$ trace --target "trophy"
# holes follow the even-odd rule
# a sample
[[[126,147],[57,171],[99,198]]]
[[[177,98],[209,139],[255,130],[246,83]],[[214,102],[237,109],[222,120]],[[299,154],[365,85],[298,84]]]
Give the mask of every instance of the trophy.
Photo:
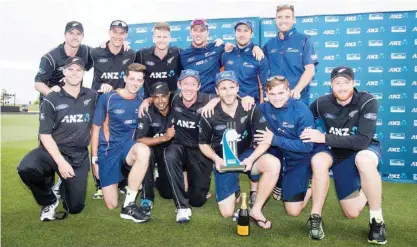
[[[223,153],[224,165],[220,167],[220,171],[224,172],[229,171],[244,171],[245,167],[239,160],[237,156],[238,151],[237,148],[237,141],[239,136],[235,129],[237,127],[236,126],[235,122],[227,122],[226,128],[227,126],[227,128],[223,134],[222,140],[223,146],[222,151],[223,149]]]

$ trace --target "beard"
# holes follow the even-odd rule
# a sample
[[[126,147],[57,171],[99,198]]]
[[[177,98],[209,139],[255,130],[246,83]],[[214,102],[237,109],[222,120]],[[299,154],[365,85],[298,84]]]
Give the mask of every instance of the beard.
[[[351,96],[352,98],[353,92],[354,94],[354,89],[352,89],[352,90],[342,95],[338,94],[337,92],[333,92],[334,97],[339,100],[341,101],[345,101],[349,99]]]

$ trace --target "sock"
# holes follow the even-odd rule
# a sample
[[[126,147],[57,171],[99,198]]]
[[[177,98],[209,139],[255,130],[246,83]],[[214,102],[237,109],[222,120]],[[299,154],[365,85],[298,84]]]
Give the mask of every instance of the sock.
[[[135,202],[138,191],[132,191],[128,186],[126,189],[126,195],[123,207],[124,207],[128,206],[130,202]]]
[[[383,222],[382,209],[378,209],[380,210],[370,210],[370,223],[372,223],[372,219],[375,218],[376,222],[379,223]]]

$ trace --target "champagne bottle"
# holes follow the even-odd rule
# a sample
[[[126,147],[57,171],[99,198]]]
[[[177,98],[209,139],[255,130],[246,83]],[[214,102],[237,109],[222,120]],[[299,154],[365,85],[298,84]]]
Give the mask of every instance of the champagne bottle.
[[[249,213],[247,207],[246,197],[246,193],[242,193],[242,202],[241,207],[239,211],[238,223],[237,230],[237,234],[241,236],[249,236],[250,232],[250,226],[249,221],[250,221],[249,217]]]

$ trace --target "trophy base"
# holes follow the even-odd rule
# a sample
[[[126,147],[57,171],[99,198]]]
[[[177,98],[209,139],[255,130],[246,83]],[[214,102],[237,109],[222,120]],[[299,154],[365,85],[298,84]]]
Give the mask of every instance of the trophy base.
[[[220,171],[224,172],[233,171],[239,171],[241,172],[245,170],[245,166],[238,165],[240,166],[224,166],[220,167]]]

